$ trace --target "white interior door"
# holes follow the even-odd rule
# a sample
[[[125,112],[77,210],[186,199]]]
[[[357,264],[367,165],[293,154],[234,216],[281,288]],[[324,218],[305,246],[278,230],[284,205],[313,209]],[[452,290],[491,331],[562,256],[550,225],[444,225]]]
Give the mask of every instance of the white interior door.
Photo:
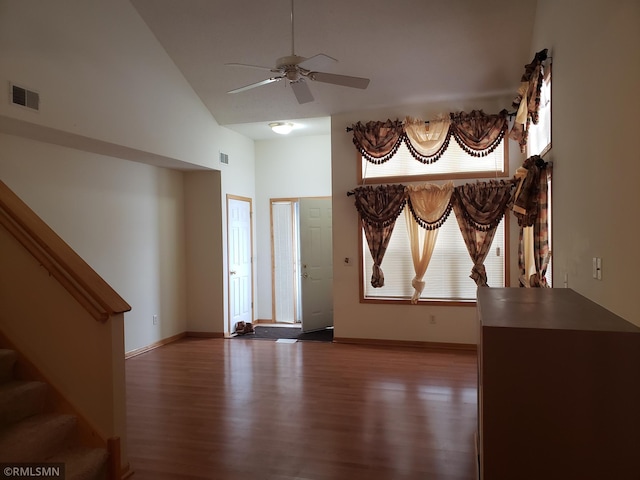
[[[249,322],[253,321],[252,238],[251,211],[251,200],[238,197],[227,196],[227,216],[228,250],[229,320],[229,332],[234,332],[236,323],[240,321]]]
[[[300,255],[301,271],[302,331],[320,330],[333,325],[333,312],[332,289],[333,278],[332,259],[332,211],[331,198],[301,198],[299,208],[300,230]]]

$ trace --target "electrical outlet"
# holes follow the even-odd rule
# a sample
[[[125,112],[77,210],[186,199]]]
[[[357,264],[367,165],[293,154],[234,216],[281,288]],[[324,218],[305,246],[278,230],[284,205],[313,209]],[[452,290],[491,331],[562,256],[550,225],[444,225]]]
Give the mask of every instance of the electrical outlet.
[[[435,325],[436,324],[436,320],[435,315],[431,314],[429,317],[429,322],[431,325]]]
[[[157,325],[158,323],[158,316],[159,315],[155,314],[153,316],[153,325]]]
[[[347,266],[351,266],[352,264],[351,258],[349,257],[344,257],[344,265]]]

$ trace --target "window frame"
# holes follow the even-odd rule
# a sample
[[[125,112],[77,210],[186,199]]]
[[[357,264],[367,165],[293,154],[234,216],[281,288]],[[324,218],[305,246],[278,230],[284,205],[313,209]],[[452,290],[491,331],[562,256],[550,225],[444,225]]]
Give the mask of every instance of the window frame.
[[[363,178],[363,157],[356,149],[357,165],[357,185],[368,184],[405,183],[415,183],[428,181],[469,180],[478,180],[485,179],[506,178],[510,177],[509,168],[509,144],[508,135],[505,135],[502,141],[503,147],[503,168],[502,172],[490,171],[471,171],[456,173],[444,173],[413,175],[403,175],[379,177],[369,177]],[[417,159],[415,162],[421,164]],[[452,138],[451,142],[456,142]],[[388,160],[393,162],[393,159]]]
[[[370,277],[370,273],[366,277],[365,267],[364,250],[366,243],[364,237],[364,231],[360,224],[361,220],[360,214],[358,214],[359,227],[358,239],[359,245],[363,247],[358,249],[359,281],[359,303],[364,304],[387,304],[410,305],[437,306],[476,306],[476,300],[471,299],[465,300],[435,299],[419,299],[417,304],[412,304],[410,296],[406,298],[386,297],[365,297],[365,288],[364,283]],[[505,214],[502,221],[504,228],[504,281],[505,287],[511,287],[510,274],[510,224],[511,220],[509,214]],[[455,215],[452,211],[451,215]]]
[[[509,178],[509,142],[508,135],[505,135],[502,141],[503,145],[503,172],[489,171],[474,171],[445,174],[403,175],[379,177],[363,178],[363,156],[356,150],[358,184],[365,184],[418,183],[435,181],[464,180],[473,181],[480,180]],[[366,304],[437,306],[449,306],[476,307],[477,300],[420,299],[416,304],[412,304],[410,296],[406,298],[386,297],[365,297],[365,288],[364,283],[366,279],[364,252],[365,245],[363,229],[361,225],[361,217],[358,213],[358,246],[359,286],[359,303]],[[510,277],[510,217],[509,212],[505,212],[502,223],[504,230],[504,286],[508,288],[511,284]]]

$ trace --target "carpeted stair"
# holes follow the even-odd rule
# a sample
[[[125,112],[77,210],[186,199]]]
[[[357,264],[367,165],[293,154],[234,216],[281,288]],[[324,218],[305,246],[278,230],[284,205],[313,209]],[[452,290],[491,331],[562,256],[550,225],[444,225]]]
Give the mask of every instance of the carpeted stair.
[[[17,360],[17,355],[13,350],[0,349],[0,463],[34,463],[38,462],[65,463],[65,480],[105,480],[107,476],[107,453],[105,449],[88,448],[76,445],[74,439],[77,419],[72,415],[45,412],[46,397],[48,393],[48,385],[42,382],[19,380],[14,379],[14,366]]]

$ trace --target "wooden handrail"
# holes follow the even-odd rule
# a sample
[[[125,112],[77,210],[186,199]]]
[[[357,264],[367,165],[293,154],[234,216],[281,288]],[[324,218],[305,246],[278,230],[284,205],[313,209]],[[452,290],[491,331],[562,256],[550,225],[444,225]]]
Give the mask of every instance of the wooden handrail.
[[[0,180],[0,224],[19,241],[49,272],[96,320],[105,321],[112,315],[131,311],[131,306],[108,284],[66,243],[5,184]]]

